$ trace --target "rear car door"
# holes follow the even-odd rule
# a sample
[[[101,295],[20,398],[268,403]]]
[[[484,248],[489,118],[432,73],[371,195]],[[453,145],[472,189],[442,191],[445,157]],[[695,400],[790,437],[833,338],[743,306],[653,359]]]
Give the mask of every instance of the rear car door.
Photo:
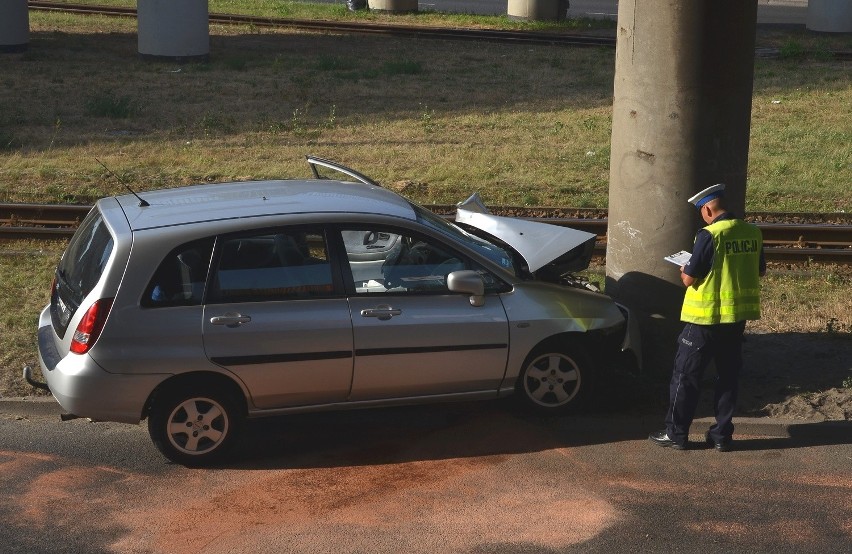
[[[467,295],[449,292],[445,276],[452,271],[477,268],[442,241],[401,229],[348,226],[341,233],[351,280],[350,301],[354,334],[355,360],[351,400],[356,401],[497,390],[505,372],[508,350],[508,325],[507,318],[498,294],[487,295],[484,306],[473,307]]]
[[[203,320],[204,347],[210,360],[238,375],[250,391],[252,402],[257,408],[265,409],[337,402],[348,398],[352,379],[353,351],[351,321],[348,304],[340,284],[339,272],[333,271],[328,255],[324,231],[318,229],[288,228],[222,237],[217,242]]]

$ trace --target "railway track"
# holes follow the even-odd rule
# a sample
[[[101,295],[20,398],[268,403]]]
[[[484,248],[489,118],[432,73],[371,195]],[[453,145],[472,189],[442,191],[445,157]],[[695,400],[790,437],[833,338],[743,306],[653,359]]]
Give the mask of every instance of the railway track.
[[[819,214],[822,220],[836,221],[832,223],[784,223],[791,220],[816,219],[818,214],[797,214],[756,213],[749,216],[763,231],[767,260],[782,262],[806,262],[852,264],[852,218],[847,214]],[[0,207],[0,239],[68,239],[91,207],[86,205],[2,203]],[[527,218],[556,225],[570,227],[594,233],[598,236],[596,249],[601,256],[605,252],[607,225],[606,212],[602,210],[570,210],[491,207],[493,213]],[[438,213],[452,213],[454,206],[441,205],[429,207]],[[571,217],[553,216],[553,213],[571,213]]]
[[[525,44],[558,45],[580,47],[604,47],[615,48],[616,38],[537,31],[512,31],[488,29],[469,29],[338,21],[306,20],[217,13],[210,13],[208,17],[211,24],[247,25],[264,28],[288,28],[308,31],[350,33],[377,34],[393,36],[461,40],[471,40]],[[30,0],[29,5],[30,10],[135,18],[137,14],[135,8],[110,6],[101,6]],[[761,57],[780,57],[780,50],[772,48],[758,48],[755,54]],[[852,51],[834,51],[827,53],[839,60],[852,60]]]
[[[556,44],[576,46],[605,47],[615,47],[615,38],[563,34],[559,33],[509,31],[486,29],[449,28],[377,23],[295,19],[251,16],[234,14],[210,13],[208,17],[210,24],[235,25],[248,25],[264,28],[287,28],[310,31],[376,34],[393,36],[431,38],[462,40],[481,40],[527,44]],[[28,7],[32,10],[136,18],[136,9],[126,7],[100,6],[36,1],[30,0]]]

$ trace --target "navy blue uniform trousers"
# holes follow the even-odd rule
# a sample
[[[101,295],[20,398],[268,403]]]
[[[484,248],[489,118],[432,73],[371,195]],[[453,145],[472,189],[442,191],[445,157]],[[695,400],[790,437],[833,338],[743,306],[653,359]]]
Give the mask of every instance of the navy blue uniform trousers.
[[[739,376],[742,368],[742,343],[746,321],[734,323],[709,325],[686,324],[678,339],[678,346],[670,386],[670,404],[665,421],[667,433],[670,439],[685,446],[698,403],[701,379],[711,360],[715,362],[717,373],[714,400],[714,414],[717,422],[709,429],[710,437],[717,442],[730,439],[734,429],[732,419],[737,400]]]

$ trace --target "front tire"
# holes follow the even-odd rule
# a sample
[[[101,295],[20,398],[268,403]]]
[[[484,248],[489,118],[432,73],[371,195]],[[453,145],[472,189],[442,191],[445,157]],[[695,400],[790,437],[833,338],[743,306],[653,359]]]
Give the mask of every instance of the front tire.
[[[243,417],[238,405],[227,392],[215,387],[180,387],[168,389],[154,398],[148,416],[148,429],[151,439],[163,455],[174,462],[191,467],[205,466],[221,461],[228,452],[242,424]]]
[[[594,370],[592,362],[584,348],[573,341],[564,340],[551,340],[539,346],[527,357],[516,387],[518,393],[527,405],[538,411],[550,413],[558,413],[577,410],[583,407],[591,393]]]

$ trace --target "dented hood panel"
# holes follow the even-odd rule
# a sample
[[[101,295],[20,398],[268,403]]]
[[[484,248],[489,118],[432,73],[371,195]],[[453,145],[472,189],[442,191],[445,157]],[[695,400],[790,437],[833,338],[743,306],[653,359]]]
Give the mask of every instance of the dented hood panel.
[[[579,271],[588,267],[596,237],[595,234],[550,224],[494,215],[489,212],[477,192],[465,201],[457,205],[456,222],[468,225],[480,230],[506,243],[519,253],[527,263],[529,271],[534,273],[547,266],[556,266],[553,271]]]

